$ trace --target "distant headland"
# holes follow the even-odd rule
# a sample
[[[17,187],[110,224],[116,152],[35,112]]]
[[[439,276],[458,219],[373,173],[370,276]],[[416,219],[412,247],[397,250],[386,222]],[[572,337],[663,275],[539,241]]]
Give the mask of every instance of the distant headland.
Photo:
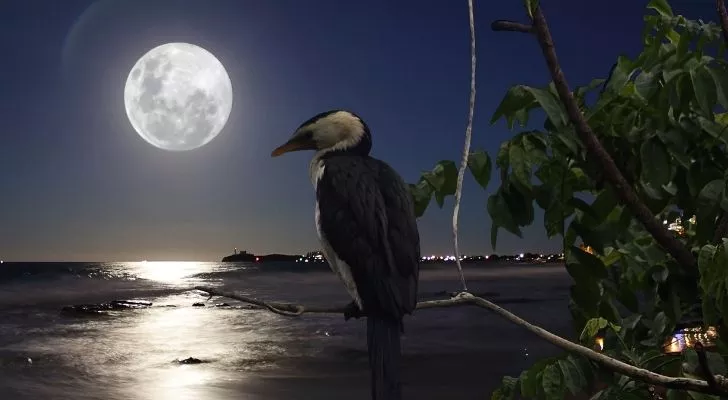
[[[461,256],[461,263],[476,264],[481,264],[497,262],[500,263],[525,263],[529,264],[564,263],[564,254],[521,253],[516,255],[497,255],[499,254]],[[320,263],[326,262],[322,252],[318,251],[313,251],[303,255],[272,254],[264,255],[256,255],[244,250],[240,251],[236,248],[232,254],[222,258],[222,262],[252,262],[256,263],[277,262]],[[421,263],[426,264],[430,264],[455,263],[455,257],[450,255],[446,256],[440,256],[433,255],[429,256],[422,256]],[[590,248],[584,248],[585,250],[590,251]]]
[[[223,257],[221,262],[295,262],[302,256],[298,255],[272,254],[264,255],[257,255],[244,251],[239,251],[235,249],[233,254]]]

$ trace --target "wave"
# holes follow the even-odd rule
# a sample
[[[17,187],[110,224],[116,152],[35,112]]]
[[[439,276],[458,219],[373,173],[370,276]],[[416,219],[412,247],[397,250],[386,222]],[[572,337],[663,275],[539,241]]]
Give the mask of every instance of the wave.
[[[70,276],[66,276],[55,280],[35,281],[19,281],[10,285],[4,285],[0,291],[0,309],[31,307],[59,307],[65,305],[107,302],[114,300],[131,300],[138,299],[142,300],[156,298],[182,292],[190,289],[183,286],[168,285],[146,280],[99,280],[77,279]]]
[[[115,268],[107,268],[103,264],[95,263],[60,262],[24,263],[3,263],[0,267],[0,283],[15,282],[19,280],[28,281],[30,280],[35,281],[52,280],[64,277],[86,278],[108,280],[136,280],[136,276],[123,269]]]
[[[327,263],[306,263],[306,264],[287,262],[272,262],[270,263],[253,265],[249,264],[231,267],[230,269],[225,269],[221,270],[197,273],[187,277],[192,279],[213,280],[238,279],[251,274],[259,275],[276,274],[283,272],[290,273],[309,273],[325,271],[331,271]]]

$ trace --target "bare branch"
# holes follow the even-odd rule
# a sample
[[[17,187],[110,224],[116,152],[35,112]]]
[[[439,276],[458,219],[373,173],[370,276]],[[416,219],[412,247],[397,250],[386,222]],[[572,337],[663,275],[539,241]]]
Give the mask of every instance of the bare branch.
[[[716,0],[716,7],[719,17],[725,45],[728,46],[728,12],[726,8],[724,0]],[[714,233],[713,243],[717,243],[728,234],[728,212],[723,212]]]
[[[698,357],[698,361],[701,369],[700,373],[705,377],[709,387],[714,388],[718,388],[718,384],[715,377],[712,373],[710,369],[706,354],[705,349],[702,343],[698,341],[694,344],[694,349],[696,352]]]
[[[497,20],[491,23],[491,29],[494,31],[505,31],[527,33],[534,33],[532,26],[516,22],[505,20]]]
[[[716,7],[718,12],[724,40],[728,46],[728,12],[726,8],[724,0],[716,0]]]
[[[688,268],[697,268],[696,259],[687,247],[681,242],[662,224],[655,217],[650,210],[640,199],[634,189],[625,178],[610,155],[603,146],[588,124],[575,101],[564,74],[559,64],[554,45],[545,17],[539,5],[533,11],[533,29],[541,48],[553,81],[561,100],[565,107],[570,120],[589,154],[597,160],[603,169],[606,180],[612,184],[620,199],[643,225],[659,244],[682,265]]]
[[[228,291],[224,291],[208,287],[201,286],[197,286],[193,289],[207,293],[211,296],[216,296],[228,298],[240,301],[244,303],[255,305],[280,315],[291,317],[300,316],[304,314],[344,314],[347,310],[347,306],[306,306],[298,304],[279,302],[267,302],[262,300]],[[420,302],[417,305],[416,309],[440,308],[461,305],[470,302],[461,297],[459,292],[449,299],[435,300]]]
[[[469,20],[470,27],[471,63],[470,96],[468,117],[461,163],[458,172],[452,221],[453,243],[455,260],[461,280],[462,290],[467,292],[467,286],[462,267],[459,247],[458,224],[459,212],[461,201],[464,176],[468,163],[468,159],[470,151],[474,114],[476,90],[476,48],[475,29],[473,7],[473,0],[468,0]]]
[[[484,308],[513,323],[524,328],[550,343],[572,353],[578,354],[597,363],[605,369],[651,384],[667,388],[692,391],[711,394],[728,395],[728,380],[721,375],[711,376],[716,386],[709,386],[708,381],[688,378],[669,377],[630,365],[563,338],[526,321],[505,309],[483,298],[475,296],[467,292],[461,292],[451,298],[438,300],[425,301],[417,303],[417,309],[439,308],[471,305]],[[260,306],[278,314],[294,317],[305,313],[328,314],[344,314],[346,306],[334,307],[306,306],[298,304],[274,302],[267,302],[257,299],[211,288],[198,286],[194,289],[213,295],[225,297]]]

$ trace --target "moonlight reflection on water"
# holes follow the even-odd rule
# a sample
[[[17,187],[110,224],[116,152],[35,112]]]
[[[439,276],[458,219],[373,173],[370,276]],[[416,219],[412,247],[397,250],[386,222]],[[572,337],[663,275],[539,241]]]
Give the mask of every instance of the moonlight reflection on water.
[[[345,321],[341,315],[313,315],[290,319],[264,310],[249,310],[233,300],[208,297],[190,288],[196,285],[217,286],[258,298],[314,304],[345,304],[349,298],[333,272],[317,270],[294,272],[298,265],[266,265],[260,268],[253,264],[178,262],[124,263],[28,264],[18,267],[30,275],[12,275],[0,284],[0,394],[1,399],[108,400],[200,400],[275,400],[304,398],[357,400],[368,398],[368,373],[366,349],[366,323],[362,320]],[[408,319],[405,339],[407,380],[413,399],[471,398],[500,383],[501,376],[529,366],[550,348],[543,342],[526,342],[532,335],[478,309],[464,307],[457,309],[432,309]],[[533,301],[503,304],[516,313],[557,332],[572,329],[567,316],[569,277],[562,267],[510,267],[474,268],[469,272],[473,290],[501,293],[500,300],[525,296]],[[152,307],[114,311],[104,315],[69,315],[58,313],[64,305],[107,302],[115,299],[153,302]],[[423,270],[420,289],[423,296],[440,296],[443,289],[457,286],[457,274],[449,267]],[[182,365],[174,361],[192,356],[206,363]],[[5,264],[2,269],[8,274],[15,266]],[[501,361],[482,364],[485,358]],[[528,357],[523,356],[523,347],[528,347]],[[215,305],[225,302],[233,307]],[[203,301],[204,307],[192,306]]]

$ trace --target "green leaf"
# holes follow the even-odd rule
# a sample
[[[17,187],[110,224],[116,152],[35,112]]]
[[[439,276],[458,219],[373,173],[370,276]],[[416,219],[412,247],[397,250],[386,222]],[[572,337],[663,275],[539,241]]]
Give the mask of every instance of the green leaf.
[[[571,362],[568,359],[558,360],[558,365],[561,370],[564,386],[574,395],[580,392],[585,384],[583,375],[580,372],[576,365]]]
[[[443,206],[445,196],[454,195],[456,190],[458,170],[454,162],[449,160],[444,160],[439,162],[438,162],[431,172],[423,174],[423,178],[431,185],[434,190],[435,199],[441,209]]]
[[[546,400],[563,400],[565,392],[562,383],[561,371],[557,365],[551,364],[544,369],[542,377],[542,383]]]
[[[666,394],[666,399],[669,400],[688,400],[688,395],[686,391],[675,389],[667,389]]]
[[[599,193],[594,201],[591,206],[594,215],[597,222],[602,222],[614,209],[618,204],[618,200],[614,191],[611,187],[607,187]]]
[[[498,227],[502,227],[508,231],[522,238],[521,230],[515,222],[507,203],[500,191],[488,197],[487,210],[492,220],[492,226],[496,231],[491,233],[491,244],[493,248],[495,248],[497,232]]]
[[[529,369],[521,373],[519,380],[521,383],[521,393],[522,397],[529,399],[534,399],[538,397],[540,390],[539,380],[538,375],[541,371],[541,367],[538,363]]]
[[[636,76],[634,83],[635,90],[638,95],[644,100],[649,101],[653,96],[656,92],[659,87],[659,74],[647,72],[644,71]]]
[[[671,170],[670,157],[663,143],[655,137],[644,142],[640,148],[640,154],[642,163],[641,180],[644,185],[656,190],[669,183],[671,179]]]
[[[728,69],[722,66],[715,68],[711,68],[705,67],[710,74],[716,87],[717,94],[717,99],[720,104],[724,109],[728,109]],[[717,114],[716,117],[717,120]]]
[[[668,320],[666,314],[662,311],[657,314],[652,322],[651,328],[653,332],[653,334],[658,336],[663,334],[666,329],[668,324]]]
[[[578,268],[579,273],[576,275],[581,276],[584,274],[593,279],[602,279],[607,277],[607,272],[606,268],[601,260],[598,256],[588,253],[579,248],[571,245],[570,250],[567,254],[567,270],[568,268],[571,274],[571,268]],[[574,265],[575,263],[577,266],[570,267],[570,265]],[[576,279],[577,279],[577,276],[571,275]]]
[[[696,392],[688,391],[687,393],[692,400],[720,400],[720,397],[716,395],[712,395]]]
[[[509,149],[509,163],[513,171],[513,174],[518,182],[528,189],[531,189],[531,166],[528,162],[527,155],[522,146],[512,143]]]
[[[549,238],[554,236],[558,234],[564,234],[564,214],[565,212],[563,204],[557,201],[545,210],[544,215],[544,226],[546,230],[546,233]]]
[[[634,70],[633,62],[626,57],[620,56],[613,68],[605,89],[606,92],[620,92],[624,87],[630,78]]]
[[[605,319],[600,317],[588,320],[582,331],[580,335],[580,341],[587,341],[595,338],[599,331],[607,327],[610,323]]]
[[[471,152],[468,158],[468,167],[476,181],[483,189],[487,188],[491,177],[492,164],[488,153],[481,151]]]
[[[717,250],[716,246],[712,245],[704,245],[700,250],[698,254],[698,266],[701,268],[705,268],[710,267],[714,258]]]
[[[519,383],[518,379],[510,376],[503,377],[501,386],[496,390],[495,390],[491,396],[491,400],[511,400],[515,398],[516,391],[516,387]]]
[[[598,312],[599,304],[601,300],[602,292],[601,287],[594,281],[584,280],[570,287],[570,296],[574,303],[584,310],[586,316],[590,317],[595,316]]]
[[[513,129],[514,122],[518,122],[520,126],[525,126],[528,121],[528,111],[538,106],[531,92],[527,90],[525,86],[520,85],[510,88],[499,105],[491,118],[490,123],[493,124],[501,118],[505,118],[509,129]]]
[[[578,99],[583,99],[587,93],[603,85],[606,80],[604,79],[593,79],[590,83],[585,86],[581,86],[577,87],[574,91],[574,96]]]
[[[636,327],[638,322],[642,319],[642,315],[638,314],[634,314],[630,316],[623,319],[621,324],[624,329],[628,330],[632,330]]]
[[[670,6],[666,0],[651,0],[647,6],[648,9],[652,9],[656,11],[661,15],[667,17],[673,17],[673,12]]]
[[[528,226],[533,223],[534,217],[533,199],[530,197],[530,193],[524,194],[523,190],[515,185],[513,179],[510,179],[510,184],[501,190],[501,195],[511,214],[515,223],[519,226]]]
[[[717,95],[715,83],[712,76],[705,67],[701,66],[690,71],[690,75],[695,93],[695,98],[705,116],[713,116],[713,109],[717,100]]]
[[[530,92],[541,107],[546,113],[548,117],[554,125],[558,127],[566,125],[568,120],[566,113],[559,98],[550,91],[526,86],[525,89]]]
[[[698,198],[702,201],[712,205],[713,204],[717,204],[721,199],[723,195],[725,187],[726,186],[724,180],[717,179],[709,182],[701,189]]]
[[[416,184],[409,184],[410,192],[413,198],[416,216],[419,217],[423,215],[430,202],[432,197],[433,189],[431,185],[423,178]]]

